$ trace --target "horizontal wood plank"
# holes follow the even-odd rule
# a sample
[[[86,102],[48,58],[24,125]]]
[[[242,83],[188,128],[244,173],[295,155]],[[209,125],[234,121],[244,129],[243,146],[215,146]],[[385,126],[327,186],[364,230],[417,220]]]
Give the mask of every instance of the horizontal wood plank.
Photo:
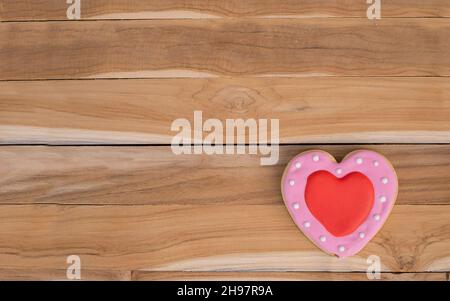
[[[84,22],[44,22],[0,23],[0,80],[93,78],[178,77],[208,77],[220,75],[238,76],[247,75],[270,76],[278,75],[307,76],[450,76],[450,38],[450,18],[386,19],[381,22],[351,18],[347,19],[287,19],[175,20],[142,20],[123,22],[102,21]]]
[[[380,256],[382,272],[418,272],[429,271],[444,272],[450,270],[450,247],[449,226],[450,206],[423,206],[399,205],[395,206],[387,222],[378,234],[358,255],[344,259],[327,255],[318,249],[297,229],[283,205],[265,205],[217,204],[211,205],[93,206],[21,205],[0,205],[0,269],[24,268],[67,269],[66,258],[70,255],[79,255],[84,269],[95,270],[199,271],[252,271],[256,270],[287,271],[367,271],[367,256],[374,255]]]
[[[216,118],[225,123],[225,119],[280,119],[280,143],[450,143],[450,78],[354,78],[317,77],[313,78],[241,78],[185,79],[102,80],[0,82],[0,144],[28,144],[35,143],[58,144],[170,144],[176,132],[170,130],[172,122],[179,118],[186,118],[194,125],[194,111],[202,111],[203,119]],[[228,137],[234,137],[234,141],[256,139],[267,140],[247,132],[248,137],[224,130],[223,141]]]
[[[345,273],[327,272],[266,272],[262,271],[258,272],[160,272],[134,271],[132,275],[132,280],[145,281],[234,281],[361,281],[374,280],[376,279],[370,278],[365,273],[359,272],[360,273],[350,272]],[[446,273],[380,273],[380,278],[375,280],[386,281],[446,281]]]
[[[0,269],[0,279],[3,281],[52,281],[62,281],[69,280],[67,277],[67,269],[68,263],[65,269],[47,269],[44,267],[37,269]],[[131,271],[117,271],[112,269],[110,270],[90,270],[81,268],[80,272],[81,280],[98,281],[127,281],[131,280]]]
[[[328,151],[338,159],[342,159],[347,153],[356,149],[365,148],[378,151],[386,156],[392,163],[396,170],[399,180],[399,192],[397,204],[427,205],[450,204],[450,145],[445,145],[311,145],[307,146],[281,146],[279,163],[274,166],[260,166],[260,155],[174,155],[168,146],[152,147],[0,147],[0,204],[74,204],[97,205],[102,204],[131,205],[220,204],[228,206],[247,204],[252,205],[272,205],[281,203],[280,184],[283,171],[288,161],[300,152],[312,149],[322,149]]]
[[[221,281],[368,281],[367,273],[361,272],[269,272],[265,271],[253,272],[166,272],[136,271],[126,271],[124,272],[112,270],[94,271],[82,269],[80,275],[82,281],[108,281],[112,280],[117,281]],[[67,280],[66,269],[55,270],[39,269],[0,269],[0,279],[10,281],[10,280],[17,281],[29,280],[38,281],[55,280],[59,281]],[[446,273],[433,272],[415,273],[389,273],[383,272],[377,280],[386,281],[447,281]]]
[[[81,12],[81,19],[119,19],[172,18],[201,18],[254,16],[275,17],[285,16],[294,17],[358,17],[365,18],[367,7],[366,1],[354,0],[232,0],[225,1],[219,0],[198,0],[194,1],[182,0],[112,0],[90,0],[82,1]],[[8,21],[21,20],[66,20],[66,11],[68,7],[65,1],[53,0],[36,0],[32,1],[18,0],[3,0],[0,9],[0,20]],[[450,2],[446,0],[390,0],[382,3],[382,17],[450,17]]]

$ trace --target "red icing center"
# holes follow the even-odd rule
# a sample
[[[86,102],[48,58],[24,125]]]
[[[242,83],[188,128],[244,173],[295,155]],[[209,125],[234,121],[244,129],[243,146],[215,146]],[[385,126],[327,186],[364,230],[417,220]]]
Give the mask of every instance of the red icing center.
[[[351,234],[362,224],[369,214],[374,204],[374,189],[372,183],[366,176],[358,172],[353,172],[340,179],[326,171],[318,171],[311,174],[308,178],[305,193],[305,197],[306,203],[310,211],[322,224],[330,233],[337,237],[345,236]]]

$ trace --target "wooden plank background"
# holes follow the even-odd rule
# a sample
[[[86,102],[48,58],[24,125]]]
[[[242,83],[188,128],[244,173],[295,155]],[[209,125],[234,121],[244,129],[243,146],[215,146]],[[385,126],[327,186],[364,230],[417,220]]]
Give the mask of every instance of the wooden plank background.
[[[329,272],[325,273],[317,272],[188,272],[159,272],[137,271],[131,275],[131,280],[143,280],[148,281],[152,280],[181,281],[185,280],[198,281],[207,280],[224,281],[234,280],[245,281],[269,281],[273,280],[282,281],[362,281],[368,281],[366,273],[350,272],[343,273]],[[384,273],[382,275],[381,280],[390,281],[443,281],[448,280],[445,273]]]
[[[336,19],[262,19],[200,20],[138,20],[122,21],[42,22],[3,23],[0,29],[0,35],[5,36],[0,41],[0,79],[7,80],[89,78],[207,77],[224,75],[231,76],[253,75],[266,76],[286,75],[297,76],[450,76],[450,57],[446,54],[450,46],[450,18],[387,19],[376,23],[366,19]]]
[[[280,160],[276,166],[260,166],[259,155],[174,155],[169,146],[125,147],[93,146],[79,147],[6,146],[0,147],[0,164],[4,173],[0,180],[0,204],[47,204],[70,205],[197,205],[201,204],[236,205],[282,205],[280,193],[280,181],[284,168],[290,159],[300,152],[310,149],[323,149],[341,159],[349,152],[356,149],[366,148],[381,152],[391,160],[398,174],[400,184],[397,204],[426,205],[450,205],[450,145],[312,145],[304,146],[280,146]]]
[[[281,17],[285,16],[294,17],[360,17],[365,18],[367,6],[365,1],[353,0],[247,0],[230,0],[226,1],[216,0],[167,0],[163,1],[155,0],[90,0],[82,3],[82,19],[128,19],[169,18],[206,18],[229,17]],[[52,0],[36,0],[32,1],[16,0],[3,0],[0,9],[0,20],[10,21],[29,20],[65,20],[67,7],[64,1]],[[383,3],[383,16],[388,17],[450,17],[450,0],[390,0]]]
[[[82,279],[108,280],[247,279],[308,280],[366,280],[367,256],[374,254],[381,258],[383,280],[449,280],[450,261],[450,0],[390,0],[382,3],[382,20],[367,20],[365,0],[268,0],[222,1],[146,0],[82,1],[81,20],[67,21],[65,0],[0,0],[0,279],[66,279],[66,257],[75,253],[82,258]],[[284,166],[296,153],[313,148],[325,149],[339,159],[354,149],[366,148],[382,152],[395,166],[400,182],[398,201],[383,230],[356,256],[342,260],[324,254],[297,230],[282,202],[279,185]],[[275,166],[259,166],[259,155],[174,155],[170,149],[172,121],[178,118],[192,119],[195,110],[203,111],[203,118],[276,118],[280,120],[280,160]]]
[[[204,118],[217,118],[223,121],[228,118],[278,118],[280,122],[280,143],[450,143],[450,78],[441,77],[351,78],[338,77],[286,78],[267,78],[163,79],[44,81],[0,81],[0,144],[48,143],[53,144],[78,144],[82,143],[97,144],[170,144],[174,134],[171,130],[171,123],[178,118],[185,118],[193,122],[193,112],[201,109]]]

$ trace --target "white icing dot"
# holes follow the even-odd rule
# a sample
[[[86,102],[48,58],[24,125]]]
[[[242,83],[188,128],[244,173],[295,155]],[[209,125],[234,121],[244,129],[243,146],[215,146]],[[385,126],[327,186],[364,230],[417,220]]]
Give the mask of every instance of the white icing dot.
[[[387,200],[386,196],[381,196],[379,199],[381,203],[383,203],[387,201]]]
[[[379,162],[378,161],[374,161],[373,164],[376,168],[377,167],[379,166]]]
[[[388,183],[388,179],[385,177],[384,176],[381,180],[381,181],[383,184],[387,184]]]
[[[336,169],[336,173],[339,175],[343,173],[341,172],[343,172],[341,168],[337,168],[339,169]]]
[[[295,164],[295,168],[297,169],[301,168],[302,164],[300,162],[296,162]]]
[[[363,163],[363,159],[361,158],[357,158],[356,161],[357,164],[362,164]]]
[[[319,238],[321,242],[325,242],[326,241],[326,237],[324,236],[320,236]]]
[[[359,235],[359,236],[362,240],[365,236],[365,233],[364,232],[360,232]]]
[[[313,157],[313,161],[316,162],[318,162],[320,158],[319,157],[318,155],[314,155]]]
[[[290,180],[289,183],[290,186],[294,186],[295,185],[295,181],[294,180]]]
[[[341,252],[341,253],[345,251],[345,247],[341,245],[341,246],[338,247],[339,252]]]
[[[304,224],[303,224],[305,228],[309,228],[311,226],[310,222],[304,222]]]
[[[300,206],[298,203],[294,203],[293,206],[294,209],[297,210],[301,207]]]
[[[379,214],[376,214],[372,217],[377,221],[381,219],[379,218],[381,218]]]

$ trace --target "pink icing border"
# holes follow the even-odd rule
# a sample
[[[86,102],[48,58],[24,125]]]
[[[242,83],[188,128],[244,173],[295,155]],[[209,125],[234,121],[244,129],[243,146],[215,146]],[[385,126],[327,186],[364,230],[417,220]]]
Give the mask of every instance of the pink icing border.
[[[365,150],[359,150],[349,153],[340,164],[329,153],[319,150],[313,150],[299,154],[290,161],[285,170],[282,181],[282,193],[285,204],[296,225],[305,235],[321,249],[330,254],[334,254],[340,257],[348,257],[356,254],[376,235],[388,217],[397,197],[398,185],[397,176],[392,166],[385,157],[373,151]],[[352,234],[341,237],[336,237],[329,233],[317,219],[310,212],[305,202],[304,193],[308,176],[319,170],[325,170],[340,178],[352,172],[359,172],[367,176],[373,184],[375,195],[374,205],[368,217]],[[382,184],[382,178],[388,178],[388,184]],[[381,203],[380,196],[386,196],[386,201]],[[316,155],[320,157],[316,163],[313,159]],[[336,169],[342,169],[342,174],[337,174]],[[327,239],[323,242],[319,238],[323,236]],[[358,164],[356,159],[362,159],[362,163]],[[295,182],[294,186],[289,185],[291,180]],[[298,209],[294,208],[294,203],[298,203]],[[301,164],[301,168],[296,168],[297,163]],[[375,215],[379,215],[379,220],[375,219]],[[364,233],[364,237],[360,238],[360,233]],[[305,227],[305,223],[309,223],[309,227]],[[374,161],[379,162],[376,167]],[[338,250],[343,246],[345,250]]]

